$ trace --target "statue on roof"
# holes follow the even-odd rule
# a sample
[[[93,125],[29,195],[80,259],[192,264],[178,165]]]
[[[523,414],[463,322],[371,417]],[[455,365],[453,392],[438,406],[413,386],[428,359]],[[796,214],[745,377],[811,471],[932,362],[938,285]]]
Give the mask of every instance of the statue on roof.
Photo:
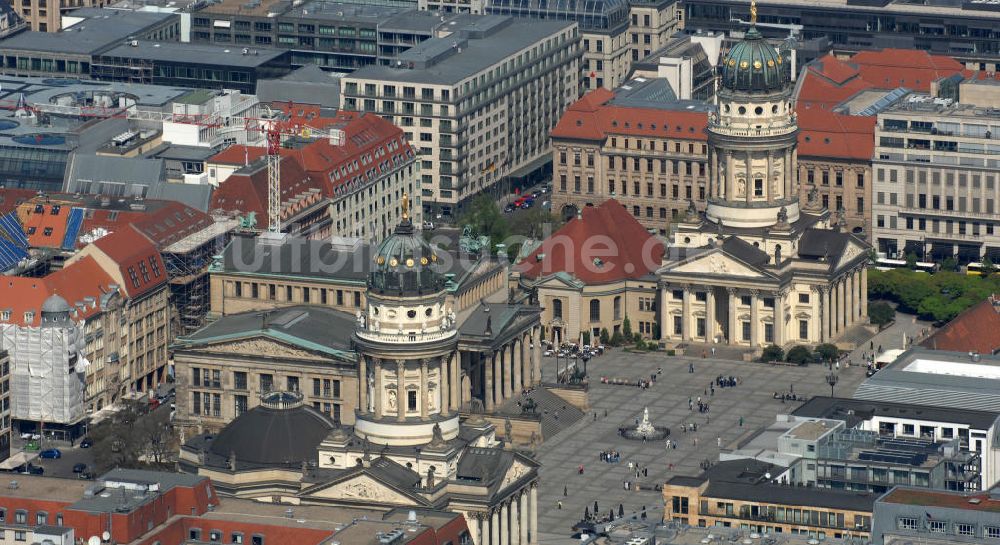
[[[777,214],[777,222],[775,226],[775,230],[789,230],[791,227],[788,221],[788,214],[786,206],[782,206]]]
[[[694,201],[693,199],[689,199],[686,215],[684,221],[686,223],[698,223],[700,220],[700,216]]]
[[[239,223],[239,228],[242,230],[254,230],[257,228],[257,224],[256,213],[252,211],[243,216],[237,216],[237,220]]]

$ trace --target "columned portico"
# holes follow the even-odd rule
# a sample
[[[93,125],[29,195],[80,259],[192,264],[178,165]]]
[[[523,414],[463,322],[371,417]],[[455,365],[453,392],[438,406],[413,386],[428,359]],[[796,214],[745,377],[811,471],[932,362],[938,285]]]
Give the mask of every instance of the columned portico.
[[[759,319],[758,302],[759,290],[750,290],[750,314],[751,346],[755,347],[760,346],[759,335],[761,324]]]

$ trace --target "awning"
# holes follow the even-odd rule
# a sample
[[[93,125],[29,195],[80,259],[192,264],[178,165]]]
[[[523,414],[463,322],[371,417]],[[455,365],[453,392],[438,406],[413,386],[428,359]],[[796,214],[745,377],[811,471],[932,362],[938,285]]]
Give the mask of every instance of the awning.
[[[23,452],[18,452],[12,455],[1,463],[0,464],[0,470],[9,471],[15,468],[22,466],[38,457],[38,452]]]

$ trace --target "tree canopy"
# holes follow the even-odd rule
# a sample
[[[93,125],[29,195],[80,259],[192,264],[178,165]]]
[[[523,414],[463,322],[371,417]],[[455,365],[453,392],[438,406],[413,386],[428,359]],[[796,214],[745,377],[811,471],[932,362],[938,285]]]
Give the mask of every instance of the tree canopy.
[[[869,298],[874,299],[886,299],[897,303],[899,311],[915,314],[921,319],[942,322],[949,321],[964,310],[982,301],[994,293],[1000,292],[1000,275],[981,276],[971,276],[954,272],[940,271],[934,274],[904,269],[893,269],[888,271],[869,270],[868,277]]]

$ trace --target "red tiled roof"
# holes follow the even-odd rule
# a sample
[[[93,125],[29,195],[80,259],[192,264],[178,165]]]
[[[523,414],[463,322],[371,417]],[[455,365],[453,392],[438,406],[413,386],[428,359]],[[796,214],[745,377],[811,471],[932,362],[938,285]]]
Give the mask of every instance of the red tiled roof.
[[[990,298],[979,303],[961,313],[920,344],[926,348],[937,350],[965,352],[976,352],[984,354],[992,354],[1000,350],[1000,316],[993,304],[994,299]]]
[[[874,149],[874,129],[877,117],[871,116],[866,117],[842,115],[819,107],[799,107],[797,112],[799,129],[798,142],[798,155],[803,156],[811,156],[829,158],[837,158],[866,161],[871,159]]]
[[[700,112],[616,106],[607,104],[614,96],[613,92],[602,88],[588,93],[568,108],[550,134],[554,138],[601,141],[610,135],[621,135],[655,137],[669,137],[704,141],[708,139],[705,130],[707,124],[707,112]]]
[[[965,66],[953,58],[941,55],[933,55],[926,51],[911,49],[890,49],[862,51],[852,56],[851,63],[857,65],[862,78],[878,88],[889,89],[903,86],[916,91],[929,92],[931,81],[963,72]]]
[[[567,273],[587,284],[600,284],[641,277],[659,268],[664,251],[663,243],[652,235],[616,200],[610,199],[596,207],[584,207],[581,218],[572,219],[547,239],[527,257],[515,266],[527,278],[539,278],[560,272]]]
[[[1000,502],[990,497],[989,492],[965,493],[938,490],[908,488],[896,487],[878,501],[885,503],[892,503],[908,505],[949,508],[974,511],[1000,512]],[[979,500],[973,502],[969,500]]]
[[[134,298],[141,296],[164,284],[167,280],[167,272],[159,251],[148,239],[135,228],[124,228],[116,231],[93,242],[94,246],[115,262],[119,269],[124,285],[122,286],[129,297]]]
[[[20,204],[37,196],[38,192],[37,190],[14,188],[2,188],[0,191],[0,215],[8,213],[15,210]]]
[[[251,163],[256,161],[264,156],[267,148],[261,147],[241,145],[233,145],[227,148],[208,159],[206,163],[234,165],[242,165]]]
[[[201,211],[175,201],[153,200],[129,200],[127,208],[118,202],[112,202],[110,206],[102,206],[99,196],[56,193],[40,195],[33,191],[30,198],[24,199],[21,190],[0,189],[0,199],[7,201],[20,201],[16,206],[18,218],[32,247],[61,247],[67,226],[70,210],[74,208],[82,208],[86,210],[78,235],[85,235],[98,228],[113,232],[126,226],[132,225],[160,249],[214,224],[211,216]],[[59,206],[58,214],[52,215],[53,206]],[[83,247],[78,238],[76,242],[77,247]],[[46,229],[51,229],[48,235]]]
[[[212,196],[211,208],[231,213],[255,213],[259,225],[265,225],[267,221],[268,179],[268,171],[265,164],[260,163],[254,166],[255,170],[249,173],[236,172],[221,183]],[[281,218],[285,219],[304,209],[317,203],[324,192],[322,183],[307,174],[295,156],[282,154],[280,174],[281,201],[282,205]],[[289,203],[295,196],[305,196],[294,204]]]
[[[77,320],[85,319],[100,311],[99,304],[101,295],[111,292],[114,281],[91,256],[87,256],[45,277],[39,278],[8,276],[0,278],[0,310],[11,311],[9,323],[25,326],[38,326],[40,322],[40,310],[44,301],[53,294],[58,295],[67,301],[76,311],[72,317]],[[30,323],[25,321],[25,313],[31,311],[34,315]]]
[[[293,149],[285,148],[280,149],[281,161],[282,203],[311,189],[320,190],[319,197],[333,198],[341,186],[367,183],[367,172],[374,170],[376,177],[388,172],[414,157],[414,153],[406,140],[402,130],[380,116],[342,112],[335,118],[314,118],[309,121],[310,125],[317,128],[325,124],[334,125],[343,132],[343,141],[338,145],[332,144],[329,139],[321,138]],[[259,219],[266,217],[266,168],[259,168],[250,174],[236,172],[223,182],[213,195],[211,208],[233,212],[255,212]],[[234,146],[212,158],[212,162],[230,162],[235,159],[242,163],[244,155],[243,146]],[[283,218],[316,201],[311,199],[299,203],[295,210],[283,209]],[[263,156],[263,150],[252,148],[259,157]]]

